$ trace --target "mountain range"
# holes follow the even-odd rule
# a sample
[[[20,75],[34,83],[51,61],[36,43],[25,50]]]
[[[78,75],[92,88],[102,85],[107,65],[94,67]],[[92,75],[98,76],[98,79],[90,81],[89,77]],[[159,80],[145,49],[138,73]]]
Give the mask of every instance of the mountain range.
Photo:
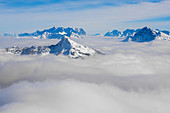
[[[46,39],[60,39],[64,37],[65,36],[73,38],[81,38],[81,35],[86,35],[86,32],[81,28],[68,27],[66,28],[62,27],[58,27],[58,28],[54,26],[55,27],[49,28],[51,29],[46,29],[41,31],[37,30],[36,32],[30,33],[24,33],[18,34],[18,37],[30,36],[35,38]]]
[[[133,35],[128,36],[122,41],[125,42],[129,41],[140,42],[147,42],[155,40],[155,39],[160,40],[168,40],[169,42],[170,38],[170,35],[168,35],[168,31],[164,32],[166,31],[161,32],[163,31],[156,29],[156,30],[146,27],[143,28],[139,30]]]
[[[170,32],[165,30],[153,29],[147,28],[149,27],[143,27],[145,28],[137,29],[127,29],[123,31],[115,30],[107,32],[104,36],[106,37],[110,36],[109,37],[123,38],[123,42],[131,41],[140,42],[148,42],[156,39],[163,40],[170,40]],[[78,38],[78,39],[82,37],[83,36],[87,35],[85,31],[81,28],[67,27],[68,28],[60,27],[53,27],[48,29],[42,30],[43,31],[37,30],[36,32],[30,33],[22,33],[17,35],[3,34],[6,36],[23,37],[28,37],[40,39],[62,39],[63,37]],[[98,33],[93,35],[91,36],[102,36],[102,34]]]
[[[87,57],[88,56],[92,56],[98,54],[102,55],[104,54],[94,49],[77,43],[70,39],[68,38],[70,37],[64,36],[56,45],[44,46],[40,46],[24,47],[19,47],[17,46],[6,48],[6,52],[9,53],[19,55],[45,55],[52,54],[59,55],[61,54],[69,57],[70,58],[76,59],[80,58],[82,59]]]
[[[92,56],[98,54],[102,55],[104,54],[100,52],[95,49],[79,44],[70,39],[70,37],[74,36],[74,39],[76,35],[78,39],[80,35],[86,35],[86,33],[81,27],[80,29],[76,28],[61,28],[63,27],[57,28],[54,27],[52,28],[41,31],[37,31],[33,33],[29,33],[19,34],[19,36],[37,36],[35,37],[41,36],[40,39],[43,35],[44,37],[42,38],[55,39],[60,39],[60,40],[56,45],[44,46],[38,46],[24,47],[20,47],[16,46],[7,48],[5,49],[7,53],[9,53],[19,55],[46,55],[53,54],[57,55],[57,56],[61,54],[70,58],[76,59],[80,58],[83,59],[89,56]],[[107,32],[105,35],[105,36],[110,34],[111,36],[120,37],[124,37],[124,39],[122,42],[134,41],[135,42],[147,42],[155,40],[170,40],[170,36],[168,31],[162,31],[158,29],[155,30],[147,27],[143,27],[145,28],[135,30],[131,29],[128,29],[124,31],[121,33],[121,32],[117,30],[113,30],[112,32]]]
[[[118,37],[123,37],[132,36],[141,29],[134,30],[136,29],[127,29],[122,32],[118,30],[115,30],[107,32],[104,36]]]
[[[106,33],[104,36],[118,37],[119,39],[121,37],[125,38],[129,36],[134,36],[137,32],[140,31],[141,29],[127,29],[121,32],[121,31],[117,30],[110,31]],[[170,32],[165,30],[154,29],[157,31],[161,33],[163,33],[167,35],[170,35]],[[145,27],[144,27],[145,28]],[[143,29],[143,28],[142,29]]]

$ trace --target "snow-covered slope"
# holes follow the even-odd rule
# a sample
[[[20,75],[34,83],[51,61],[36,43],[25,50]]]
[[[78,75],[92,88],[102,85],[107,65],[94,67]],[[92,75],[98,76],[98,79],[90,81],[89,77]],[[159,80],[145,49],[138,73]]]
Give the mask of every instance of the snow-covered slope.
[[[8,53],[20,55],[32,55],[37,54],[37,55],[41,54],[45,55],[52,54],[58,55],[61,54],[69,57],[70,58],[75,58],[73,59],[81,58],[85,58],[85,57],[97,54],[102,54],[102,53],[92,48],[85,46],[82,45],[77,43],[70,39],[69,38],[69,37],[64,36],[56,45],[44,46],[40,46],[24,47],[18,47],[16,46],[7,48],[6,50]]]
[[[170,35],[165,34],[167,33],[162,32],[158,32],[159,35],[157,37],[158,40],[165,40],[170,41]]]
[[[145,27],[143,28],[136,33],[135,34],[134,36],[129,36],[124,40],[123,41],[125,42],[130,40],[136,42],[147,42],[155,40],[155,39],[160,40],[170,40],[170,36],[160,31],[151,29],[147,27]]]
[[[26,33],[18,34],[19,37],[28,36],[30,36],[36,38],[41,38],[45,39],[43,38],[52,39],[60,39],[64,37],[62,36],[67,36],[73,38],[81,38],[81,35],[86,35],[86,32],[81,28],[76,28],[70,27],[66,28],[62,27],[55,28],[57,27],[53,27],[49,29],[46,29],[42,31],[37,30],[36,32],[30,33]]]
[[[165,35],[170,35],[170,31],[163,30],[155,29],[156,30],[160,32],[167,34]]]

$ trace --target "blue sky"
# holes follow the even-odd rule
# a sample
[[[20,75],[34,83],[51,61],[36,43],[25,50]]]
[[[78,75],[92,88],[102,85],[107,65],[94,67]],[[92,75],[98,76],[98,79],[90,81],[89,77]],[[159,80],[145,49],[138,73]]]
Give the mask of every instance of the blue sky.
[[[8,7],[30,7],[42,5],[53,4],[59,3],[70,2],[79,2],[83,1],[83,2],[85,1],[81,0],[11,0],[13,1],[9,0],[0,0],[0,3],[3,4]],[[94,2],[102,2],[103,4],[103,5],[118,4],[127,4],[125,3],[131,4],[143,2],[159,2],[163,0],[106,0],[108,1],[104,0],[106,1],[102,0],[94,0]],[[92,0],[87,0],[84,2],[87,2],[91,1]]]
[[[38,29],[42,29],[51,27],[55,25],[58,26],[68,27],[66,26],[80,27],[84,28],[90,34],[99,32],[104,33],[109,30],[116,29],[123,30],[127,28],[137,28],[141,27],[146,26],[153,28],[157,28],[161,29],[170,30],[170,0],[106,0],[85,0],[87,1],[81,0],[0,0],[0,34],[7,33],[31,32]]]

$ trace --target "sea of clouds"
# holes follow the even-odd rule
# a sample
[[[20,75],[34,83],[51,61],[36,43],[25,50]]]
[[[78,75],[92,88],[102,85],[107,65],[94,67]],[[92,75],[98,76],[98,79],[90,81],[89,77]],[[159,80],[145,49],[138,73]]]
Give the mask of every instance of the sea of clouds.
[[[73,39],[77,42],[94,48],[106,54],[107,55],[96,55],[83,60],[79,59],[70,59],[65,56],[60,55],[58,56],[53,55],[43,56],[18,56],[5,53],[3,49],[4,48],[16,45],[20,46],[43,45],[47,45],[56,44],[59,40],[18,39],[6,38],[0,38],[0,113],[75,113],[169,113],[170,111],[169,105],[170,105],[170,51],[170,41],[156,41],[145,43],[125,42],[121,42],[122,39],[118,39],[98,37],[84,37],[81,39]]]

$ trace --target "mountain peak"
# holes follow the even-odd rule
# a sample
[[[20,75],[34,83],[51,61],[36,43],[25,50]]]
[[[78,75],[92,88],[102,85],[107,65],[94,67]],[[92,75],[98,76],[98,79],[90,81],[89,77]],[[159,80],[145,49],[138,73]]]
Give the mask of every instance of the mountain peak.
[[[90,48],[86,46],[79,44],[75,42],[68,37],[64,37],[55,45],[53,45],[49,46],[50,50],[51,50],[50,53],[57,54],[55,55],[61,54],[65,55],[71,58],[77,59],[78,58],[82,58],[93,55],[98,54],[103,54],[98,51],[92,48]]]
[[[155,31],[150,28],[146,27],[145,27],[140,30],[133,36],[132,41],[141,42],[148,42],[153,40],[156,39],[157,33]]]
[[[102,53],[94,49],[77,43],[70,39],[69,37],[65,36],[55,45],[45,46],[40,46],[24,47],[17,47],[17,46],[6,48],[6,50],[8,53],[20,55],[34,55],[34,54],[38,55],[42,54],[44,55],[53,54],[57,55],[61,54],[69,57],[70,58],[76,59],[79,58],[84,58],[88,56],[92,56],[96,54],[100,54],[104,55]]]
[[[148,27],[145,27],[141,29],[136,32],[134,36],[128,36],[124,41],[123,39],[124,43],[126,41],[132,40],[130,41],[139,42],[147,42],[152,41],[156,39],[161,40],[170,40],[170,36],[164,33],[159,30],[158,29],[154,30]]]
[[[151,28],[150,28],[146,26],[141,29],[145,30],[150,29],[151,31]]]
[[[59,42],[57,45],[57,46],[61,46],[64,50],[65,49],[71,48],[72,44],[73,41],[68,38],[70,37],[64,36]]]

